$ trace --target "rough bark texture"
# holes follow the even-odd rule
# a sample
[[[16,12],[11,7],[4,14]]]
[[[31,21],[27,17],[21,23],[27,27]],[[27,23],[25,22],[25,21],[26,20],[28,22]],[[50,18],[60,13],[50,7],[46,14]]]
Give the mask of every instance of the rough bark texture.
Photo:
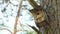
[[[50,27],[51,25],[50,32],[47,34],[60,34],[60,0],[41,0],[41,5],[46,11],[49,19]]]
[[[33,9],[30,11],[34,17],[36,26],[38,27],[40,32],[43,34],[48,34],[48,30],[50,25],[49,24],[46,12],[43,11],[45,10],[40,9],[36,8],[38,9]],[[33,29],[36,31],[34,28]],[[31,27],[32,27],[32,26],[31,25]],[[41,30],[42,30],[42,31],[41,32]],[[40,34],[40,33],[39,32],[39,34]]]
[[[35,8],[32,11],[30,11],[34,17],[35,19],[35,21],[38,28],[42,28],[43,27],[43,33],[42,34],[60,34],[60,0],[40,0],[40,7],[42,7],[41,9],[39,7],[37,8],[36,9]],[[44,17],[43,12],[46,12],[48,19],[49,24],[47,25],[47,23],[45,22],[46,19],[44,19],[45,17]],[[36,7],[33,2],[31,2]],[[45,11],[42,10],[45,10]],[[30,0],[31,1],[31,0]],[[38,8],[39,8],[39,9]],[[37,10],[36,10],[37,9]],[[42,19],[43,19],[43,20]],[[45,22],[45,23],[44,22]],[[45,23],[46,23],[46,24]],[[42,24],[42,25],[41,25]],[[46,26],[46,27],[45,27]],[[47,26],[48,26],[48,27]],[[47,28],[46,27],[47,27]],[[41,29],[40,30],[41,30]]]

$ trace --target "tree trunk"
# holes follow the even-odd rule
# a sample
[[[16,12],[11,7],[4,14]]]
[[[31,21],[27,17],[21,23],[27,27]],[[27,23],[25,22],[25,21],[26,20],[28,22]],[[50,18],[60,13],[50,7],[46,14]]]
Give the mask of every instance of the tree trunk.
[[[49,19],[50,27],[51,25],[50,32],[47,34],[60,34],[60,0],[41,0],[41,1],[40,5],[45,9]]]
[[[32,13],[35,19],[35,22],[38,22],[38,23],[36,23],[36,24],[38,28],[42,28],[43,27],[44,30],[43,31],[44,31],[43,34],[60,34],[60,0],[40,0],[40,6],[41,8],[40,8],[37,6],[37,8],[35,8],[31,11],[30,12]],[[48,19],[49,24],[47,25],[49,28],[48,28],[47,29],[44,27],[43,26],[46,26],[46,24],[45,24],[46,22],[45,21],[46,19],[44,19],[45,18],[43,14],[43,12],[46,12]],[[32,2],[32,0],[29,1],[30,2],[30,4],[32,3],[34,5],[32,5],[34,7],[34,6],[36,7],[34,2]],[[45,23],[43,23],[44,21]],[[42,10],[45,10],[45,11]],[[31,2],[30,1],[31,1]],[[41,23],[42,22],[42,23]],[[50,26],[50,27],[49,27]],[[41,29],[40,29],[41,30]],[[48,29],[48,30],[47,30]]]

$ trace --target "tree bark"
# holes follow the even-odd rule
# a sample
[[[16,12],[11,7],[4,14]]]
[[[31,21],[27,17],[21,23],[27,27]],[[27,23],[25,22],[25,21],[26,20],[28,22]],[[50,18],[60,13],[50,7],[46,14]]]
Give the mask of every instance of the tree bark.
[[[41,0],[41,4],[40,5],[45,9],[49,19],[50,27],[51,25],[50,32],[47,34],[60,34],[60,0]]]
[[[42,34],[60,34],[60,0],[40,0],[40,7],[42,7],[42,8],[39,8],[38,7],[35,9],[35,8],[32,11],[30,11],[34,17],[35,19],[35,22],[39,22],[35,24],[38,26],[38,28],[42,28],[43,27],[44,30],[43,31],[45,31]],[[49,24],[47,25],[48,26],[48,28],[42,26],[46,26],[45,22],[46,23],[44,18],[45,18],[44,15],[41,13],[46,12],[48,19]],[[32,4],[36,7],[32,1]],[[44,9],[45,11],[43,11]],[[44,20],[42,20],[43,18]],[[45,23],[43,23],[44,21]],[[38,19],[37,19],[38,16]],[[36,10],[36,9],[38,9]],[[51,26],[49,27],[49,26]],[[42,15],[42,16],[41,15]],[[42,20],[42,21],[41,20]],[[42,22],[42,23],[41,22]],[[41,30],[41,29],[40,29]],[[48,30],[47,29],[48,29]]]

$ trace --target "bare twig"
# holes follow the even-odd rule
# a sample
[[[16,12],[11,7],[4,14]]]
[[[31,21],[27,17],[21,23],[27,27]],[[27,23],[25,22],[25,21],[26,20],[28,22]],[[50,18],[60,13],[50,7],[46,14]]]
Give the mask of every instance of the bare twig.
[[[29,32],[26,30],[17,30],[17,32],[22,31],[24,31]]]
[[[23,25],[19,20],[19,25],[20,25],[22,29],[24,29],[23,26]]]
[[[23,0],[21,0],[19,5],[17,14],[15,23],[14,28],[14,33],[12,34],[16,34],[17,30],[17,26],[19,14],[20,12],[20,8],[21,10]]]
[[[34,8],[38,7],[38,4],[33,0],[27,0],[32,7]]]
[[[10,32],[12,34],[13,34],[9,29],[5,28],[1,28],[0,30],[6,30]]]
[[[41,34],[41,33],[36,27],[29,25],[28,26],[30,27],[36,32],[39,34]]]

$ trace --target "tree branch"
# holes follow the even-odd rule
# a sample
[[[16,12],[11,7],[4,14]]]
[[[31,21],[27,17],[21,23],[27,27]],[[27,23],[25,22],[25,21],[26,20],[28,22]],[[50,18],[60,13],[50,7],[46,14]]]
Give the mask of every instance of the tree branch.
[[[21,10],[23,0],[21,0],[19,4],[18,10],[15,23],[14,28],[14,33],[12,34],[16,34],[17,30],[17,26],[19,14],[20,12],[20,8]]]
[[[10,32],[12,34],[13,34],[9,29],[5,28],[1,28],[0,30],[6,30]]]
[[[42,34],[36,27],[28,25],[30,27],[39,34]]]
[[[27,0],[33,8],[39,7],[38,6],[38,4],[33,0]]]

